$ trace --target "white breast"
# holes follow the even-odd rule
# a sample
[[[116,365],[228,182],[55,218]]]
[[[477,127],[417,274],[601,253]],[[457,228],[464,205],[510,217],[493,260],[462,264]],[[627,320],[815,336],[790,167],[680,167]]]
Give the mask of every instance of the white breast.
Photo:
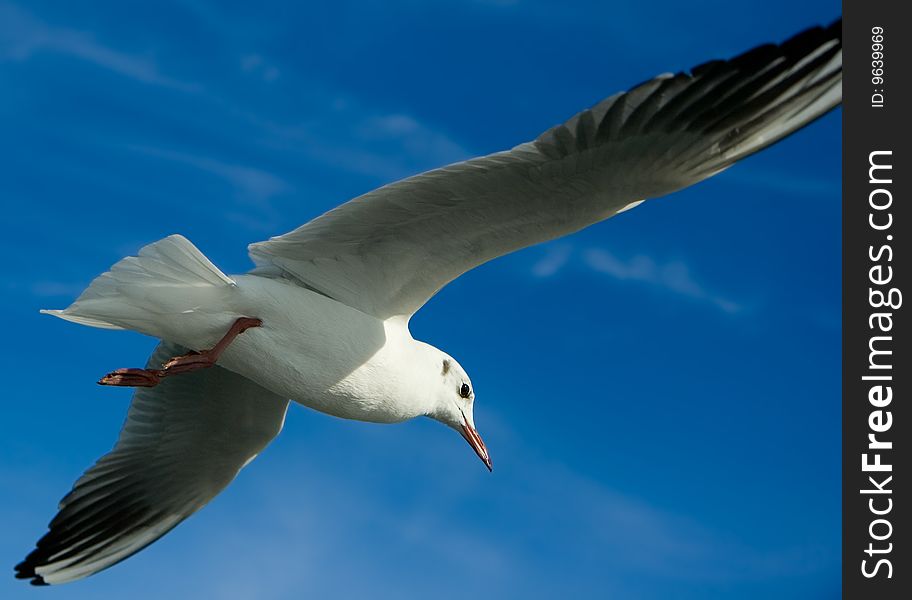
[[[377,422],[399,422],[423,413],[414,400],[414,382],[409,381],[409,357],[416,344],[409,333],[405,322],[397,319],[383,321],[309,290],[280,280],[247,275],[235,277],[238,286],[226,313],[260,318],[264,321],[261,327],[249,330],[237,338],[219,360],[221,365],[250,379],[273,392],[316,410],[343,418]]]

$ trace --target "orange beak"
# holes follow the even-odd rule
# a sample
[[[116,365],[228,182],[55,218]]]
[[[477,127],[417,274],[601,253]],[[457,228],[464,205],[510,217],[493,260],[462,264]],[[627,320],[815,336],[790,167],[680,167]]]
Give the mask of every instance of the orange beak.
[[[492,471],[492,462],[486,447],[480,436],[477,432],[468,422],[464,416],[464,423],[460,431],[462,435],[473,449],[478,456],[490,471]]]

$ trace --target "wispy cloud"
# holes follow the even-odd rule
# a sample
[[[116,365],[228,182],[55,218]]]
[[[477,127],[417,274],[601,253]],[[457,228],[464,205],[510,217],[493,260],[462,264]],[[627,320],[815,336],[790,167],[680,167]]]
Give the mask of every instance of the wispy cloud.
[[[445,133],[404,113],[383,113],[344,93],[324,90],[314,98],[307,121],[289,123],[251,113],[246,115],[250,122],[261,128],[265,135],[261,143],[278,150],[300,152],[310,160],[349,172],[377,178],[385,182],[401,178],[425,170],[469,158],[473,154]]]
[[[167,87],[187,92],[199,91],[200,87],[196,84],[176,80],[162,74],[153,59],[133,55],[116,50],[96,40],[92,33],[74,29],[52,26],[8,3],[0,3],[0,60],[17,61],[26,61],[41,52],[53,52],[77,58],[142,83]]]
[[[244,136],[244,145],[332,167],[341,171],[375,178],[384,183],[435,167],[468,158],[474,154],[445,132],[405,112],[378,108],[347,91],[292,70],[282,72],[264,53],[236,51],[237,68],[250,77],[268,83],[283,81],[291,88],[305,90],[294,114],[288,114],[281,110],[264,110],[263,106],[272,106],[268,100],[251,105],[247,97],[236,94],[233,88],[220,89],[214,81],[205,86],[172,78],[164,73],[152,55],[137,55],[106,44],[95,32],[55,26],[9,3],[0,0],[0,61],[24,62],[46,51],[78,59],[137,82],[193,93],[193,100],[209,106],[208,119],[219,123],[220,134],[229,137],[235,132]],[[266,198],[285,189],[280,181],[259,170],[189,155],[182,151],[178,153],[161,152],[161,157],[192,165],[231,181],[246,198]]]
[[[243,72],[260,77],[264,81],[268,83],[272,83],[279,77],[280,73],[279,69],[275,66],[266,62],[264,58],[258,54],[249,54],[242,57],[240,63]]]
[[[428,127],[411,116],[402,113],[370,116],[362,120],[355,129],[356,133],[365,141],[390,141],[401,145],[402,149],[413,156],[424,156],[434,161],[440,160],[445,161],[451,160],[455,157],[464,157],[466,153],[465,149],[444,134]]]
[[[800,573],[826,573],[838,567],[838,552],[822,550],[814,542],[774,541],[766,545],[748,545],[715,526],[698,521],[672,503],[661,506],[633,492],[597,480],[561,462],[547,459],[513,434],[503,454],[513,457],[494,480],[485,477],[443,427],[401,426],[385,429],[348,423],[323,429],[307,426],[306,419],[292,418],[283,437],[198,515],[137,556],[75,588],[89,598],[106,597],[116,590],[131,589],[135,598],[199,595],[215,598],[296,598],[305,587],[311,596],[396,598],[403,597],[463,598],[467,596],[499,598],[553,597],[580,582],[584,591],[598,584],[604,597],[639,597],[635,583],[644,578],[670,585],[693,582],[698,586],[788,580]],[[15,491],[0,499],[0,507],[20,509],[22,515],[0,545],[11,556],[24,551],[45,519],[56,490],[49,483],[48,470],[36,472],[27,465],[0,470],[0,487]],[[379,474],[363,458],[398,457]],[[317,452],[318,460],[300,459],[336,444],[347,449],[343,456]],[[173,574],[153,584],[135,585],[158,571]]]
[[[708,289],[696,281],[692,275],[688,266],[683,261],[673,261],[661,263],[650,257],[643,255],[638,255],[626,260],[621,259],[606,250],[593,248],[584,252],[584,260],[591,269],[619,280],[645,283],[685,297],[706,302],[728,313],[736,313],[743,309],[741,305]]]
[[[533,265],[532,270],[534,276],[544,278],[554,276],[566,265],[570,258],[572,253],[572,246],[568,244],[560,244],[549,247],[544,257],[543,257]]]
[[[705,302],[727,313],[736,313],[744,309],[741,304],[709,289],[695,279],[686,263],[679,260],[660,262],[646,255],[637,255],[625,260],[602,248],[590,248],[578,253],[571,244],[561,243],[548,246],[545,254],[532,267],[531,272],[535,277],[544,278],[553,277],[573,263],[576,257],[581,257],[584,265],[589,269],[621,281],[645,284],[694,300]]]
[[[631,597],[623,578],[697,582],[703,585],[758,580],[827,568],[825,555],[809,561],[815,549],[786,543],[764,549],[749,547],[682,514],[653,505],[643,499],[594,481],[557,462],[535,459],[502,473],[497,493],[461,479],[455,487],[423,470],[434,468],[432,460],[411,464],[412,475],[394,474],[423,484],[390,488],[376,487],[369,477],[298,462],[290,479],[277,463],[254,465],[242,484],[208,511],[210,537],[186,528],[180,552],[193,556],[195,577],[217,582],[217,598],[248,597],[253,592],[272,597],[292,597],[302,584],[315,594],[388,597],[426,595],[451,599],[474,594],[489,597],[546,597],[575,578],[593,580],[595,570],[611,585],[608,596]],[[482,505],[486,514],[499,522],[495,535],[465,511]],[[370,593],[376,581],[394,581],[407,576],[407,588]],[[449,573],[471,573],[456,590],[447,586]],[[400,440],[370,436],[385,455],[387,444],[409,446]],[[424,448],[433,456],[445,455],[439,435]],[[359,578],[344,577],[353,564],[359,565]],[[533,449],[512,448],[516,455],[536,456]],[[284,576],[262,580],[263,568]],[[362,451],[365,438],[346,437]],[[182,557],[162,552],[160,560],[170,562]],[[548,539],[546,548],[531,542],[536,539]]]
[[[23,281],[12,281],[8,280],[1,286],[9,293],[25,294],[38,298],[56,298],[61,297],[76,298],[85,288],[88,283],[77,283],[49,280]]]
[[[159,148],[139,146],[126,146],[130,150],[150,156],[186,165],[198,169],[222,179],[231,185],[236,190],[239,201],[265,206],[272,197],[287,192],[291,189],[291,185],[281,178],[265,170],[244,165],[226,162],[209,157],[201,156]]]
[[[40,297],[76,297],[86,288],[85,284],[80,284],[52,281],[38,281],[29,285],[29,289],[32,295]]]
[[[558,490],[561,496],[574,498],[574,514],[558,516],[557,527],[565,527],[567,539],[586,539],[599,556],[610,557],[616,569],[636,573],[642,576],[711,583],[761,579],[792,574],[815,566],[799,561],[791,565],[783,558],[800,554],[792,544],[765,549],[747,547],[724,532],[715,530],[674,509],[656,506],[644,499],[590,479],[559,464],[546,462],[530,474],[530,484],[538,489],[533,493],[545,504],[560,504],[558,498],[547,498]]]

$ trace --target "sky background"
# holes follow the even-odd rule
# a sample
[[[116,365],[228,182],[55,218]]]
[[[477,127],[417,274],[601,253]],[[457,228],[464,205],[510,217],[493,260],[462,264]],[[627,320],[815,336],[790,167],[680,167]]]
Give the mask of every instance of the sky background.
[[[91,579],[40,591],[12,578],[12,567],[30,551],[78,474],[114,444],[131,392],[97,387],[97,377],[117,367],[142,366],[156,342],[138,334],[90,329],[39,315],[38,308],[64,308],[96,276],[122,257],[168,234],[183,233],[228,274],[247,271],[246,244],[285,232],[350,198],[403,176],[522,143],[602,98],[655,75],[722,58],[839,16],[836,0],[712,2],[397,1],[346,3],[164,1],[152,3],[0,1],[0,240],[5,272],[0,289],[6,343],[0,353],[6,376],[0,423],[0,566],[0,598],[24,598],[494,598],[837,598],[840,591],[840,396],[841,112],[710,180],[564,239],[493,261],[448,286],[412,320],[412,334],[454,355],[470,374],[477,392],[476,422],[492,453],[495,471],[489,475],[459,435],[427,419],[389,427],[343,421],[292,406],[282,435],[214,502],[147,550]]]

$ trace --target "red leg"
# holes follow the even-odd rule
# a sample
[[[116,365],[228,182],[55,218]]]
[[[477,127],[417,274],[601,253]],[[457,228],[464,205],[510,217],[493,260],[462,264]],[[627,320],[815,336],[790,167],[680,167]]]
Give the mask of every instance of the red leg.
[[[250,328],[262,326],[262,320],[255,318],[242,317],[236,320],[229,330],[217,344],[210,349],[174,357],[163,364],[162,369],[119,369],[103,377],[98,383],[102,385],[140,387],[154,387],[165,377],[207,368],[215,365],[221,354],[232,342],[239,335]]]
[[[110,373],[97,382],[101,385],[121,386],[140,387],[154,387],[160,382],[162,375],[160,370],[153,370],[134,368],[123,368]]]

